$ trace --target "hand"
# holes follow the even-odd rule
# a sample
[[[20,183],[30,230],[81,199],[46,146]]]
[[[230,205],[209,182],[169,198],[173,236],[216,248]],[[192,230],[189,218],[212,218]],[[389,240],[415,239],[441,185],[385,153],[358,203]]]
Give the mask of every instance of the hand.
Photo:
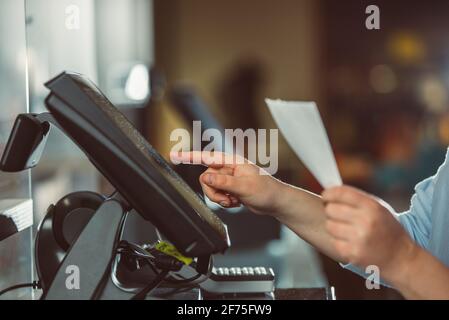
[[[417,247],[400,224],[394,217],[393,210],[380,200],[352,187],[344,186],[325,190],[322,194],[322,198],[325,204],[326,224],[326,229],[332,238],[332,242],[337,252],[348,262],[361,267],[365,267],[369,265],[375,265],[380,268],[382,277],[388,281],[392,281],[401,271],[413,257]]]
[[[264,172],[261,168],[245,159],[217,152],[212,153],[206,152],[195,151],[189,152],[174,153],[170,154],[171,159],[182,163],[207,165],[209,167],[199,178],[202,188],[208,198],[224,207],[237,207],[243,204],[257,214],[270,214],[276,211],[277,195],[284,184],[278,180]]]

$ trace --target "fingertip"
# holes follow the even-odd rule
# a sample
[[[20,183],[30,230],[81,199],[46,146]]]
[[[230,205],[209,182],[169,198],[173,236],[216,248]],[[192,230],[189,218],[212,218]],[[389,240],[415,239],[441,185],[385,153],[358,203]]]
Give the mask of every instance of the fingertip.
[[[203,182],[208,185],[212,185],[211,186],[214,184],[215,178],[213,174],[209,173],[205,173],[201,176],[202,182]]]
[[[219,205],[222,205],[221,202],[228,203],[229,206],[231,204],[231,200],[229,199],[227,195],[224,194],[219,192],[209,191],[210,192],[205,192],[205,193],[209,200]]]
[[[237,203],[238,201],[238,200],[235,196],[231,196],[229,197],[233,203]]]
[[[240,206],[240,202],[236,197],[232,196],[230,196],[231,204],[236,207]]]
[[[228,200],[223,200],[222,202],[221,200],[219,204],[223,207],[228,208],[226,207],[230,207],[230,202],[229,204]]]

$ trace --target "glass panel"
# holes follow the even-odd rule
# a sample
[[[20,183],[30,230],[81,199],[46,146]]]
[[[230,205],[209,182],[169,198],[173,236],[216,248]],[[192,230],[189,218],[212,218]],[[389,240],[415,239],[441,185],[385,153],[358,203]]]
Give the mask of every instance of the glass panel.
[[[26,47],[24,2],[16,0],[2,0],[0,4],[0,43],[7,44],[0,47],[0,148],[2,153],[17,113],[27,113]],[[31,244],[32,230],[28,227],[0,242],[0,289],[22,283],[29,283],[32,279],[32,249]],[[30,199],[29,175],[28,171],[21,173],[0,173],[0,200],[1,204],[10,203],[9,199]],[[3,299],[30,299],[32,295],[30,288],[12,291],[1,297]],[[26,212],[30,217],[28,225],[32,222],[32,214],[31,209]],[[7,220],[2,220],[3,228]],[[2,211],[7,208],[3,206]]]
[[[0,5],[0,43],[7,44],[0,47],[0,151],[4,148],[15,118],[20,113],[45,111],[44,100],[48,92],[42,84],[65,69],[82,73],[98,84],[114,103],[123,107],[140,107],[149,96],[148,69],[153,59],[152,46],[152,1],[140,0],[1,0]],[[32,194],[35,215],[34,220],[36,229],[49,205],[68,193],[79,190],[101,191],[101,180],[96,170],[74,144],[54,129],[48,140],[46,149],[38,166],[32,170]],[[20,283],[32,281],[32,231],[30,227],[0,242],[0,289]],[[14,174],[0,172],[0,201],[7,199],[30,199],[30,172]],[[32,289],[15,290],[1,298],[32,298]],[[31,225],[33,212],[29,210]]]
[[[27,21],[26,33],[27,38],[30,109],[34,113],[45,112],[44,100],[48,93],[44,83],[64,70],[70,70],[84,74],[94,81],[97,80],[94,22],[94,0],[25,0]],[[52,128],[46,146],[39,164],[32,171],[32,190],[34,202],[36,227],[44,216],[49,205],[56,202],[65,195],[71,192],[79,190],[90,190],[94,191],[98,189],[98,173],[78,148],[56,128]]]
[[[30,103],[30,110],[35,113],[46,111],[44,100],[49,91],[42,85],[51,78],[65,70],[75,71],[85,75],[95,82],[114,104],[122,107],[142,105],[142,101],[126,98],[126,83],[132,97],[143,98],[144,88],[129,86],[130,71],[137,66],[134,79],[142,79],[142,66],[148,67],[153,59],[152,48],[152,0],[26,0],[28,64]],[[70,140],[54,129],[50,135],[40,163],[32,172],[33,197],[34,201],[36,226],[43,217],[49,204],[54,203],[68,193],[81,190],[105,192],[109,191],[95,168]]]

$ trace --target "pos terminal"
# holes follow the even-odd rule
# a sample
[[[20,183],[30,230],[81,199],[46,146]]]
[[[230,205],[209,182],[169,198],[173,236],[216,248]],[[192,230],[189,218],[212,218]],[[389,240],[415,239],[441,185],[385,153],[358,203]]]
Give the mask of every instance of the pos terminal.
[[[212,256],[224,252],[230,245],[227,227],[205,204],[201,198],[177,175],[159,154],[140,134],[119,110],[115,108],[93,83],[80,74],[64,72],[45,84],[51,91],[45,101],[48,113],[18,115],[0,163],[0,170],[8,172],[15,172],[34,167],[38,162],[51,126],[59,128],[83,151],[98,170],[115,188],[115,193],[107,197],[93,192],[77,192],[68,195],[50,207],[40,225],[35,244],[36,267],[44,299],[121,299],[172,298],[186,291],[195,292],[194,298],[252,295],[270,298],[274,289],[274,275],[272,270],[261,267],[251,268],[214,268]],[[142,246],[124,241],[121,236],[128,213],[136,213],[152,223],[163,236],[158,243]],[[67,285],[67,270],[77,270],[82,281],[78,289]]]

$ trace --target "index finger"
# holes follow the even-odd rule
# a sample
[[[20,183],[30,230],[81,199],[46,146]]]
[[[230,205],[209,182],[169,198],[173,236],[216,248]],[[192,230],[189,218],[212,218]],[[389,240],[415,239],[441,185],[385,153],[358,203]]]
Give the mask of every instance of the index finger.
[[[220,152],[196,151],[192,151],[190,152],[174,152],[170,153],[170,159],[174,164],[178,164],[182,163],[186,164],[203,165],[213,168],[220,168],[225,167],[234,168],[237,163],[238,165],[240,160],[243,164],[245,160],[235,155],[231,155]]]

